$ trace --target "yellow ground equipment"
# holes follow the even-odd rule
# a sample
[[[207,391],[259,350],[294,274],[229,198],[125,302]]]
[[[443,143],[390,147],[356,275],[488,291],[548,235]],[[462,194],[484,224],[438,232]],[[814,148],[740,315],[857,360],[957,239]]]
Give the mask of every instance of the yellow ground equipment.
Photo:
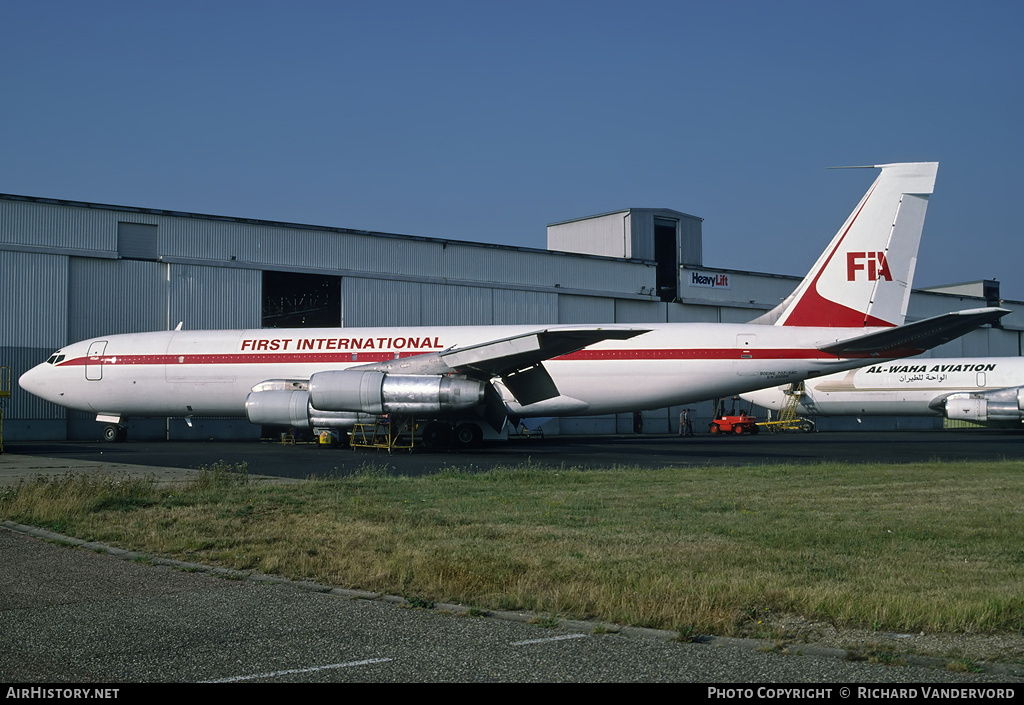
[[[797,416],[797,408],[805,392],[804,381],[791,384],[785,391],[785,403],[776,420],[762,422],[758,424],[773,433],[795,431],[809,432],[813,430],[814,426],[810,420]]]
[[[396,450],[405,450],[412,451],[415,444],[415,434],[418,428],[418,424],[413,417],[390,414],[378,417],[374,422],[356,424],[353,429],[350,443],[353,448],[370,448],[385,449],[389,452]]]

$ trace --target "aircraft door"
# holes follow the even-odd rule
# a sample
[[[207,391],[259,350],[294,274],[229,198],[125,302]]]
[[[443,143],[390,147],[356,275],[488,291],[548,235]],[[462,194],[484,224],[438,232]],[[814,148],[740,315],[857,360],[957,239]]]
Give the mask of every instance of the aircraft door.
[[[85,375],[87,380],[97,381],[102,379],[102,359],[107,341],[93,341],[89,346],[86,358],[85,367]]]
[[[736,341],[735,345],[738,351],[738,355],[739,359],[734,361],[733,365],[737,375],[742,377],[749,376],[755,376],[759,374],[759,370],[757,366],[750,363],[754,357],[753,351],[757,346],[757,335],[753,333],[744,333],[736,336]]]

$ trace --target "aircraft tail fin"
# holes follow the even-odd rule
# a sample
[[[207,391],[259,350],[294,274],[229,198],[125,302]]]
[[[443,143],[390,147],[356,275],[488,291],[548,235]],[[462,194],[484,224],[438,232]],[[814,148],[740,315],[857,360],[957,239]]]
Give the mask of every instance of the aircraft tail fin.
[[[843,327],[884,327],[900,325],[904,322],[928,200],[933,190],[938,164],[933,162],[875,165],[881,172],[808,274],[790,297],[777,307],[753,322],[792,326]]]

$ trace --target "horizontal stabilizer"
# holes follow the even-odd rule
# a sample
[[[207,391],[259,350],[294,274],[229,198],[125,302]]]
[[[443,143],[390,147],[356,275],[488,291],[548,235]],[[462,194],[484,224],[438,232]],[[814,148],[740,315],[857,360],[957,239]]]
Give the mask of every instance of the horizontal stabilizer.
[[[891,328],[818,347],[824,352],[847,358],[868,357],[893,358],[917,355],[950,341],[986,324],[993,323],[1010,312],[1006,309],[992,307],[954,312]]]

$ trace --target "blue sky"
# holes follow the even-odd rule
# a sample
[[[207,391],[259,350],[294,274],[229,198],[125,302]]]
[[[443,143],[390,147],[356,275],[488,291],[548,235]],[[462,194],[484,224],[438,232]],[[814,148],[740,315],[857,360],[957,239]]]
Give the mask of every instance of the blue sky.
[[[1021,2],[737,2],[556,2],[231,2],[67,2],[0,3],[0,192],[545,248],[547,223],[631,207],[668,207],[704,218],[704,263],[708,266],[797,275],[805,273],[875,176],[875,171],[826,171],[826,167],[908,161],[940,161],[937,186],[928,212],[915,287],[996,277],[1004,297],[1024,301],[1024,240],[1019,226],[1024,88]]]

